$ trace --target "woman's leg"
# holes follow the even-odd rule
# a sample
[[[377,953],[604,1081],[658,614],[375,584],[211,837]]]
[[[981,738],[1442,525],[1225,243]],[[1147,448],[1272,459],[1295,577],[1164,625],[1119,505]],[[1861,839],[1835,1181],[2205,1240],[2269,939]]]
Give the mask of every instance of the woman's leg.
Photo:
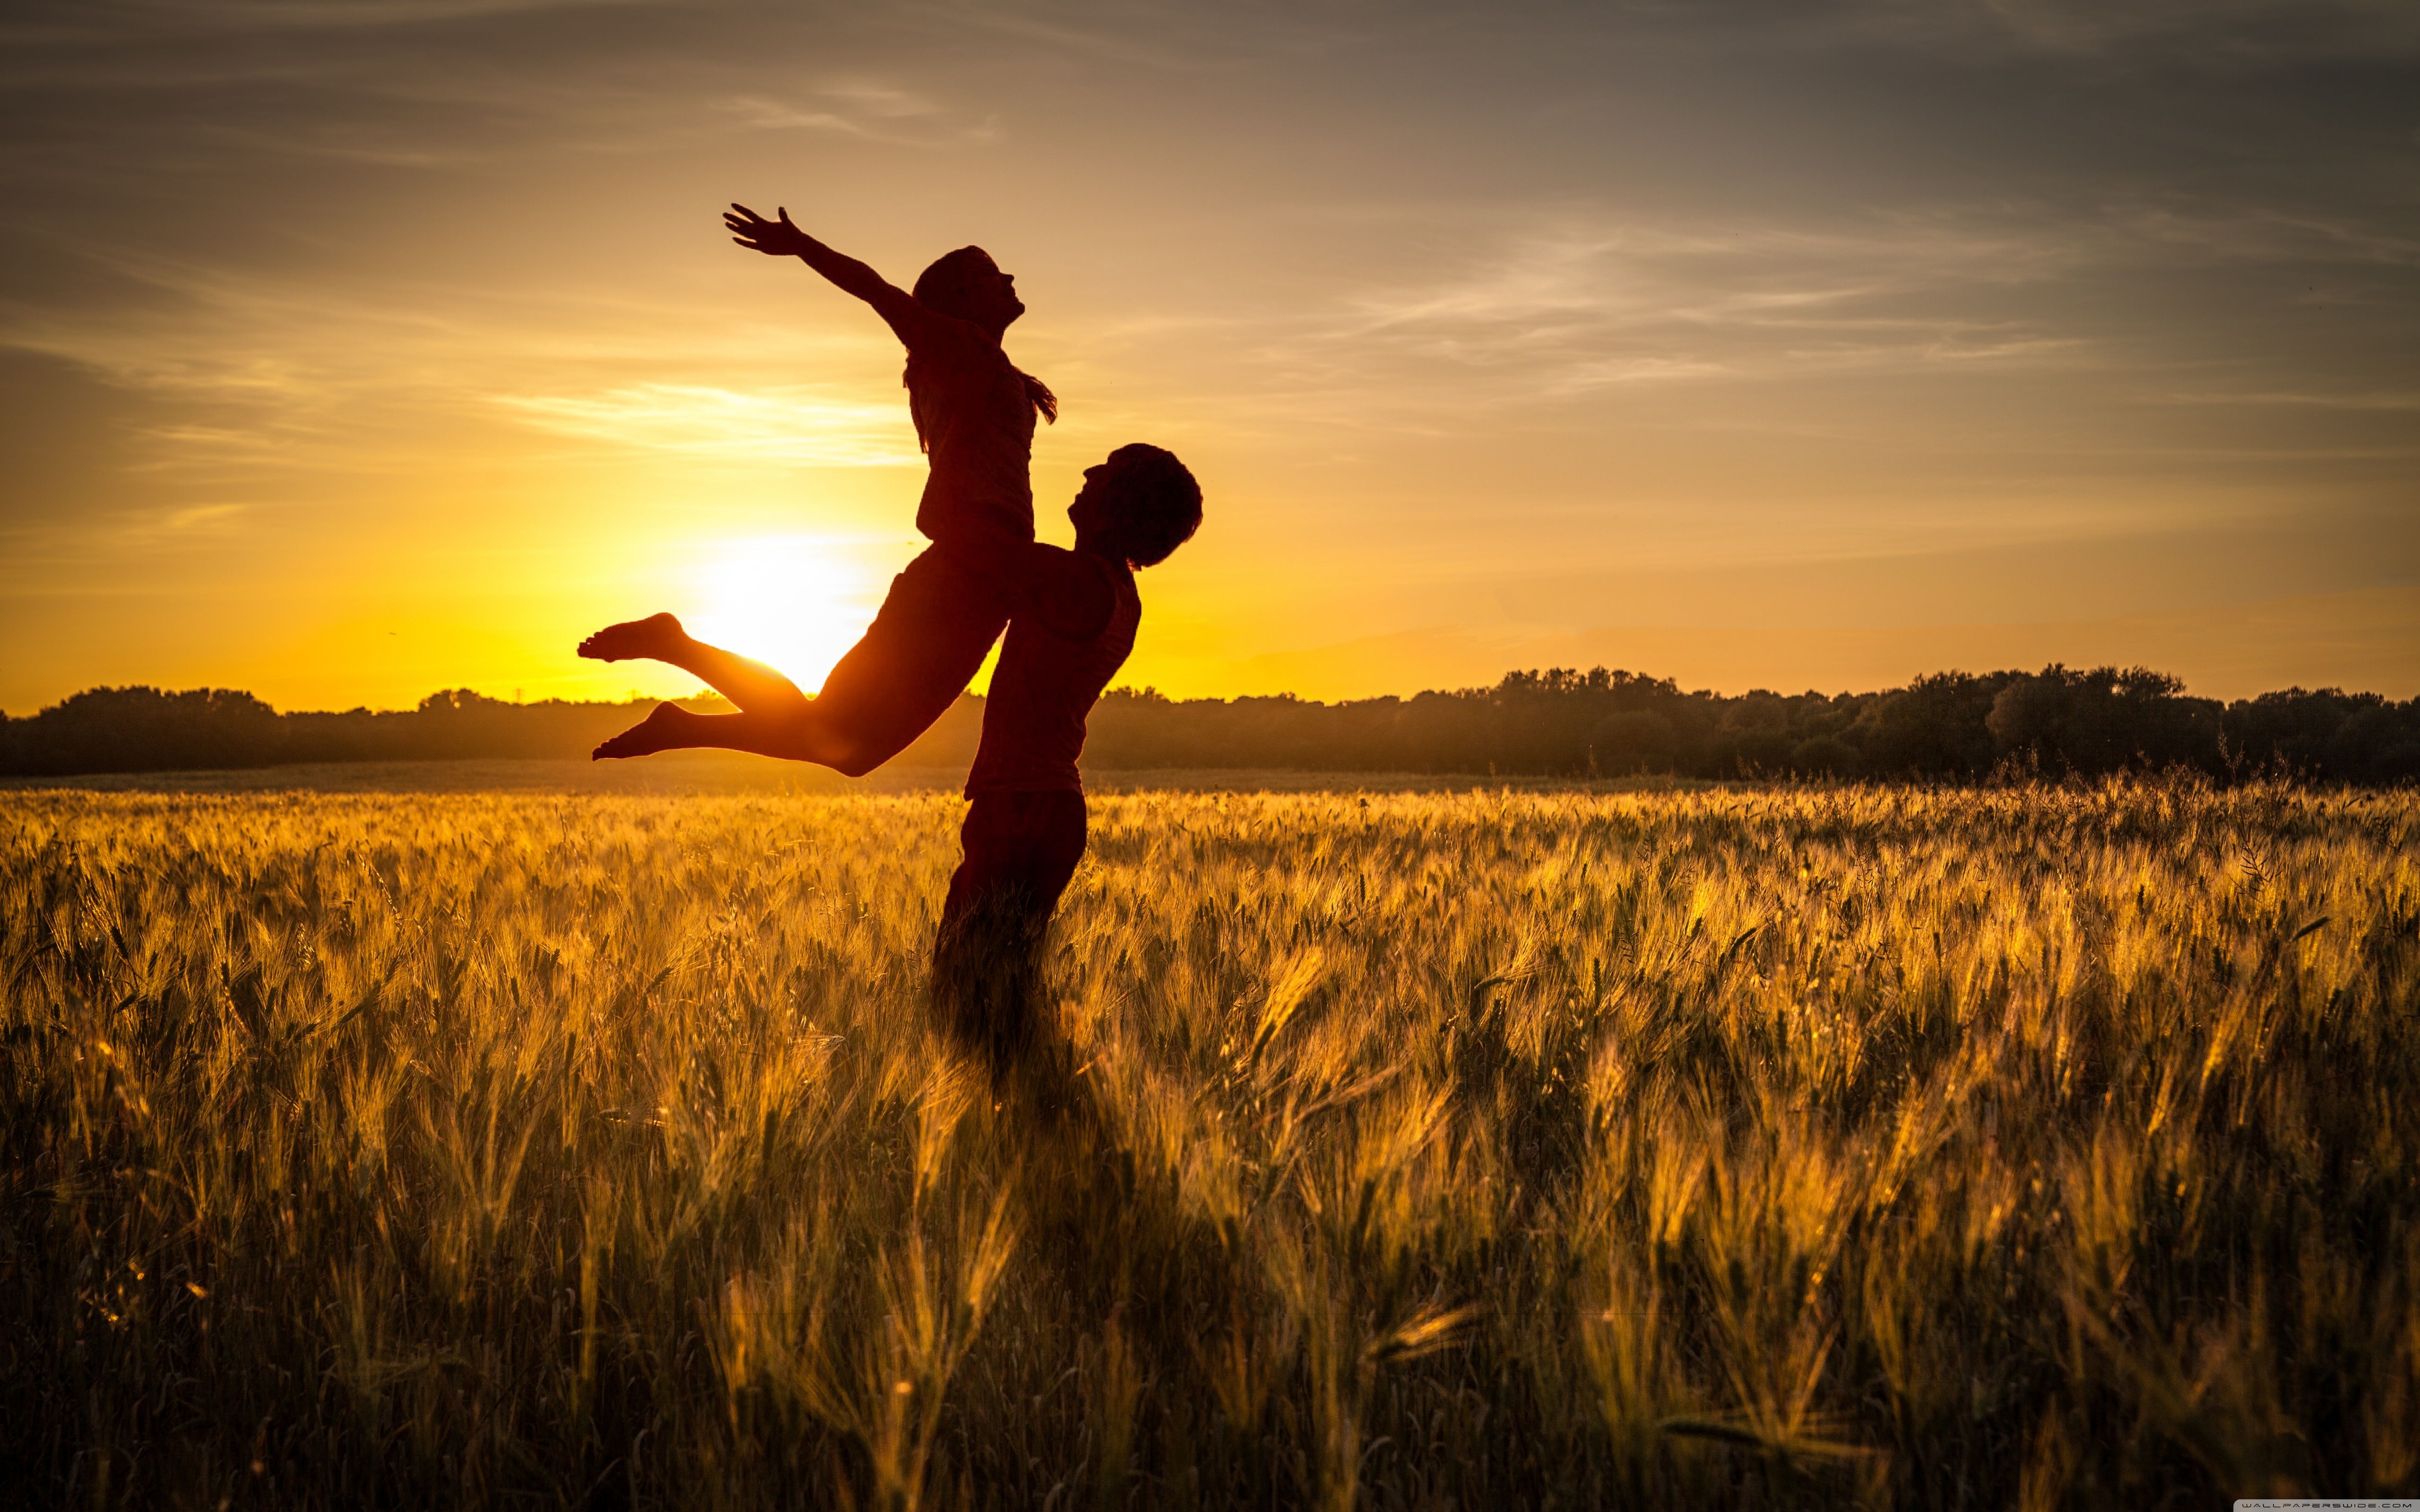
[[[604,660],[654,659],[692,673],[745,712],[783,715],[801,712],[810,701],[791,679],[768,665],[690,638],[676,617],[667,612],[609,626],[583,640],[577,653],[582,657]]]
[[[674,748],[713,747],[825,764],[850,776],[861,776],[893,757],[931,726],[966,688],[1007,619],[995,584],[948,559],[937,548],[928,549],[897,577],[874,624],[827,677],[820,696],[810,699],[779,672],[687,637],[670,614],[614,626],[583,644],[582,653],[613,660],[641,656],[667,661],[705,679],[742,707],[740,714],[706,717],[665,703],[643,723],[596,748],[597,758],[638,756]]]
[[[861,776],[874,765],[863,760],[861,744],[836,721],[823,717],[816,702],[803,699],[795,714],[768,714],[752,710],[727,715],[704,715],[663,702],[642,722],[597,746],[592,760],[637,757],[682,748],[721,748],[823,764],[850,776]]]

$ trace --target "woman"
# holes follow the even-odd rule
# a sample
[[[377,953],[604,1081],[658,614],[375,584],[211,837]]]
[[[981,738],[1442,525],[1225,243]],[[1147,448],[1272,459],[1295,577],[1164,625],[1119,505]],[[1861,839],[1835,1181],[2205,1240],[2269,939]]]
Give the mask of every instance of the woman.
[[[916,523],[933,544],[896,577],[877,618],[812,699],[770,667],[693,640],[669,612],[610,626],[582,641],[579,655],[600,660],[654,659],[689,671],[732,701],[740,712],[708,717],[662,702],[644,722],[597,747],[595,758],[631,757],[676,748],[713,747],[816,763],[856,777],[879,766],[926,730],[966,687],[1008,618],[997,563],[1034,537],[1029,465],[1035,414],[1055,422],[1057,404],[1048,388],[1010,363],[1001,344],[1005,329],[1025,312],[1009,276],[980,247],[963,247],[933,262],[907,293],[798,228],[782,208],[771,222],[735,203],[723,221],[737,243],[770,255],[796,255],[840,288],[871,304],[904,343],[910,414],[931,461]]]

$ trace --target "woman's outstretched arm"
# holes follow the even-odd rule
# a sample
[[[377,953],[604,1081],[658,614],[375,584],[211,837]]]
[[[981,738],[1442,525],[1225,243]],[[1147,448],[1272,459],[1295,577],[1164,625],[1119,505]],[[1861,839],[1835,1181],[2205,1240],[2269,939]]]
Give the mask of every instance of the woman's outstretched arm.
[[[777,208],[778,220],[766,220],[748,208],[735,203],[722,218],[736,243],[769,255],[797,256],[836,286],[874,306],[903,342],[912,347],[925,327],[938,319],[910,295],[891,284],[868,265],[830,248],[791,223],[785,208]]]

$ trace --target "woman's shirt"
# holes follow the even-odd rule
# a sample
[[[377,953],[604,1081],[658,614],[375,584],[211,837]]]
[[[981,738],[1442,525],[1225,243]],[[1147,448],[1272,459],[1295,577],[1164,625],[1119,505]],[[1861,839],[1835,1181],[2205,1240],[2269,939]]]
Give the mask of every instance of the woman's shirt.
[[[929,471],[917,517],[918,529],[930,539],[982,547],[1031,543],[1034,531],[1030,469],[1036,411],[1025,379],[995,341],[966,322],[927,313],[912,329],[906,378],[911,413],[928,454]]]

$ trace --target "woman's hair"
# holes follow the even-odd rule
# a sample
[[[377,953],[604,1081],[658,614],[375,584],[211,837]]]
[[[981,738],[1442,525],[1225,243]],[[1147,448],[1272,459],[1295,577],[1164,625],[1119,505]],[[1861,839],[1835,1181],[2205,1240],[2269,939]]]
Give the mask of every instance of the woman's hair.
[[[1108,460],[1111,471],[1106,500],[1113,545],[1133,566],[1147,567],[1162,562],[1197,532],[1202,517],[1202,495],[1197,480],[1177,457],[1160,447],[1133,442],[1111,453]]]
[[[970,321],[984,313],[977,294],[1001,275],[994,260],[982,248],[970,245],[949,252],[934,261],[920,274],[910,292],[918,301],[938,314]],[[1030,402],[1046,422],[1056,424],[1059,404],[1052,391],[1035,377],[1011,365],[1024,385]],[[930,445],[918,417],[920,442]],[[908,365],[912,373],[916,361],[911,354]]]

